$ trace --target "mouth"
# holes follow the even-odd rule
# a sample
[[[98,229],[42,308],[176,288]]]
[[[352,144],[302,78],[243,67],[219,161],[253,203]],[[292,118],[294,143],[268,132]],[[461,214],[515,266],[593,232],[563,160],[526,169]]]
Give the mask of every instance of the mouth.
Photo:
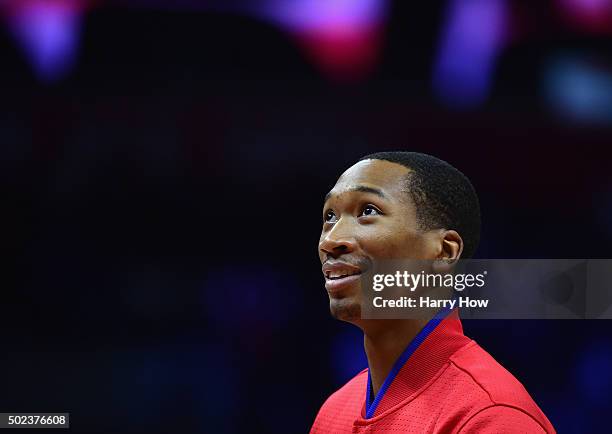
[[[331,294],[336,294],[341,291],[352,285],[359,280],[362,273],[360,269],[342,264],[338,264],[330,266],[324,268],[325,284],[326,290]]]
[[[362,274],[360,270],[353,270],[341,271],[329,270],[325,272],[325,276],[326,280],[340,280],[349,277]]]

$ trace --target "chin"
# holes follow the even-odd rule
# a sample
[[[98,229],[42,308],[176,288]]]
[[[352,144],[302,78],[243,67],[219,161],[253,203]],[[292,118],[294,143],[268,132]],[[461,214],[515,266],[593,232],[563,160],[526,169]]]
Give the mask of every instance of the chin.
[[[330,309],[331,315],[335,318],[339,320],[350,322],[361,321],[361,306],[358,300],[352,297],[346,297],[340,299],[334,298],[330,298]]]

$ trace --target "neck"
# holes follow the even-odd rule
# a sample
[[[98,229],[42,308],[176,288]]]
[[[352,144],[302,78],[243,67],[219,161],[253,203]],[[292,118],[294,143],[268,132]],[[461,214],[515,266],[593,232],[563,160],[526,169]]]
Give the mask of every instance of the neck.
[[[387,377],[396,361],[409,344],[425,325],[428,321],[425,319],[412,319],[408,320],[379,320],[375,327],[364,327],[364,347],[368,362],[369,370],[374,396],[378,393],[384,381]]]

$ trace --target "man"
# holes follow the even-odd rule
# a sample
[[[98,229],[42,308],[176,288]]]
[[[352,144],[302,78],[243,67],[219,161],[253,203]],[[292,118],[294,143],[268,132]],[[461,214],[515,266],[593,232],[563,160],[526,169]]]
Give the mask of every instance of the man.
[[[364,345],[369,368],[361,372],[328,398],[317,415],[310,434],[330,433],[553,433],[554,428],[519,382],[474,341],[465,336],[456,310],[443,309],[429,319],[362,319],[360,275],[380,261],[410,258],[452,263],[460,258],[470,258],[479,242],[480,216],[478,199],[469,179],[448,163],[428,155],[410,152],[383,152],[366,156],[343,173],[325,199],[319,250],[332,316],[353,323],[364,331]]]

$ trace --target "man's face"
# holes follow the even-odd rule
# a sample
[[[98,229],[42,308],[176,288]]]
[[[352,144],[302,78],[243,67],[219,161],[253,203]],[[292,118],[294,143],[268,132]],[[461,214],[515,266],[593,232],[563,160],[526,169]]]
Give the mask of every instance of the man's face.
[[[409,169],[399,164],[381,160],[365,160],[357,163],[344,172],[326,198],[323,209],[323,226],[318,248],[326,287],[330,300],[330,309],[333,316],[339,319],[355,322],[361,320],[361,306],[360,275],[382,259],[405,259],[410,258],[431,259],[436,255],[425,233],[419,230],[416,218],[416,210],[408,193],[403,189]]]

